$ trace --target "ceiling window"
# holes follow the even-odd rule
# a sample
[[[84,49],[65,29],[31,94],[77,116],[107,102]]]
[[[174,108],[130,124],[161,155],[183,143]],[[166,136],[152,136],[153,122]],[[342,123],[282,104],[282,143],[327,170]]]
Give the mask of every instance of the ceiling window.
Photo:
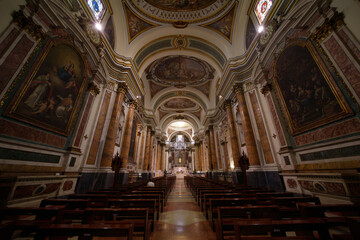
[[[260,25],[262,24],[266,17],[274,1],[272,0],[258,0],[258,1],[255,7],[255,10],[254,10]]]
[[[101,0],[87,0],[87,3],[93,14],[96,20],[96,21],[100,21],[103,16],[105,12],[105,9],[103,4]]]

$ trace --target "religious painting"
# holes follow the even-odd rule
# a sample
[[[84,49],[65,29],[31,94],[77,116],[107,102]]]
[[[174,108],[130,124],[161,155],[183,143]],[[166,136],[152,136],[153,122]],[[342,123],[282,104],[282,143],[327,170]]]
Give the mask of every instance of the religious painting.
[[[148,77],[149,78],[157,82],[168,85],[197,85],[205,82],[213,78],[213,69],[206,63],[198,59],[193,57],[181,56],[168,56],[163,58],[156,62],[149,72]]]
[[[81,96],[87,83],[85,65],[80,55],[72,46],[65,44],[54,45],[50,44],[45,53],[37,64],[31,70],[29,75],[18,96],[14,98],[7,113],[10,116],[33,125],[51,130],[63,134],[68,135],[78,107]]]
[[[229,41],[231,42],[232,40],[232,35],[233,23],[235,14],[236,6],[238,5],[235,5],[226,15],[219,20],[216,20],[216,21],[206,25],[203,25],[203,26],[215,31],[224,37]]]
[[[129,163],[135,163],[135,158],[134,160],[135,152],[135,144],[137,132],[136,131],[137,127],[137,123],[134,119],[133,121],[131,133],[130,143],[129,154],[128,153],[129,158],[128,159]]]
[[[287,112],[288,117],[293,134],[302,132],[322,125],[341,118],[349,114],[350,110],[345,107],[345,103],[342,101],[334,87],[334,82],[330,80],[331,75],[326,74],[315,55],[307,45],[293,44],[286,48],[280,55],[275,66],[275,81],[279,90],[281,99]]]
[[[124,4],[124,7],[127,19],[128,29],[129,42],[130,42],[143,32],[147,30],[156,26],[144,20],[137,16],[128,8],[126,4]]]
[[[197,104],[194,102],[186,98],[174,98],[168,101],[164,104],[164,107],[171,109],[185,109],[192,108],[196,107]]]
[[[108,21],[107,22],[103,32],[106,38],[110,44],[110,46],[114,49],[115,44],[114,27],[113,20],[112,22],[112,17],[109,17]]]
[[[145,1],[154,6],[164,10],[171,11],[182,11],[186,10],[191,11],[204,8],[212,4],[217,0],[184,0],[186,1],[180,0],[171,0],[173,1],[165,0],[145,0]]]

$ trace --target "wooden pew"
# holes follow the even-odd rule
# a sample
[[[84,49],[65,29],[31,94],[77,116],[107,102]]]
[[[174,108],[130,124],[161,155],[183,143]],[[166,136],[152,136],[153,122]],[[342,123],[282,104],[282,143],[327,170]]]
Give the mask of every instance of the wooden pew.
[[[64,206],[68,209],[82,209],[87,208],[90,204],[90,203],[89,199],[45,199],[41,201],[40,206],[40,207],[53,206]]]
[[[211,194],[204,194],[203,200],[201,200],[201,206],[202,206],[201,210],[205,212],[207,218],[208,218],[208,214],[207,212],[210,206],[210,204],[209,202],[211,198],[241,198],[244,196],[240,193],[213,193]]]
[[[209,219],[209,221],[213,229],[215,229],[215,223],[213,222],[217,221],[218,211],[218,207],[226,207],[224,206],[231,207],[248,205],[252,205],[256,204],[256,198],[224,198],[226,199],[220,198],[211,198],[210,200],[208,213]]]
[[[308,219],[286,220],[239,220],[234,223],[235,233],[236,239],[243,239],[242,237],[251,235],[266,235],[270,234],[272,236],[285,236],[286,232],[293,231],[297,232],[298,234],[315,237],[313,232],[316,231],[318,235],[321,240],[327,240],[331,239],[331,238],[326,225],[323,220],[317,219]]]
[[[200,189],[196,197],[197,197],[196,200],[199,206],[200,206],[200,205],[203,200],[201,202],[200,199],[203,199],[204,195],[204,194],[221,193],[234,193],[234,191],[233,190],[221,189]]]
[[[151,221],[148,216],[148,208],[115,208],[117,209],[109,208],[98,208],[100,209],[93,208],[89,208],[85,210],[85,223],[98,223],[115,224],[122,223],[120,224],[129,223],[134,224],[134,233],[140,233],[144,240],[150,239]]]
[[[279,219],[279,207],[271,205],[266,205],[262,206],[246,206],[224,207],[217,207],[217,220],[215,223],[215,227],[216,231],[217,239],[224,239],[224,236],[231,236],[235,235],[234,232],[234,223],[239,220],[244,219]]]
[[[156,199],[108,199],[108,207],[115,208],[148,208],[148,212],[149,218],[152,222],[151,226],[151,230],[153,231],[155,222],[158,218],[157,213],[156,203]]]
[[[143,194],[141,195],[148,194],[159,194],[160,196],[161,206],[160,210],[161,212],[164,206],[165,200],[165,195],[164,191],[148,190],[144,191],[140,191],[134,190],[136,191],[133,191],[129,194]]]
[[[53,208],[48,208],[26,207],[6,207],[0,209],[0,224],[4,221],[24,220],[24,215],[28,220],[30,216],[31,218],[35,220],[55,220],[56,217],[61,207]]]
[[[134,224],[51,224],[49,225],[45,225],[40,227],[37,233],[36,240],[44,240],[48,237],[72,237],[77,236],[81,239],[91,239],[95,236],[104,237],[125,237],[129,240],[133,239]]]
[[[159,194],[131,194],[127,195],[123,195],[118,199],[156,199],[156,204],[157,214],[159,217],[160,211],[163,211],[163,203]]]
[[[329,213],[341,216],[360,216],[360,205],[346,204],[325,204],[315,205],[307,203],[299,203],[298,206],[299,209],[302,217],[306,218],[313,217],[322,217],[329,216]]]

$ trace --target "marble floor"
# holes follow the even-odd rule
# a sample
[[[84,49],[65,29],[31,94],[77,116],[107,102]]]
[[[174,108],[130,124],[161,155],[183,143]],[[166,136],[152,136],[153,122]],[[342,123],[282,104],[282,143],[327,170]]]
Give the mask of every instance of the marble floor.
[[[169,197],[164,211],[160,216],[160,220],[155,225],[154,231],[151,235],[151,240],[183,240],[190,239],[192,240],[203,239],[216,240],[216,235],[212,230],[204,215],[200,210],[189,190],[186,186],[183,178],[177,178],[175,185]]]

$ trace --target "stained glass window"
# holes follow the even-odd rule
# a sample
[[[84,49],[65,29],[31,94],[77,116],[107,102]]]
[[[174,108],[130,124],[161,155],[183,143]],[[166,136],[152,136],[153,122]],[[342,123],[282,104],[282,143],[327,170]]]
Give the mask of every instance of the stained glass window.
[[[272,0],[258,0],[258,1],[255,8],[255,13],[260,24],[261,25],[266,17],[274,1]]]
[[[95,17],[95,18],[98,22],[102,17],[105,11],[104,6],[101,0],[87,0],[87,3],[92,12]]]

